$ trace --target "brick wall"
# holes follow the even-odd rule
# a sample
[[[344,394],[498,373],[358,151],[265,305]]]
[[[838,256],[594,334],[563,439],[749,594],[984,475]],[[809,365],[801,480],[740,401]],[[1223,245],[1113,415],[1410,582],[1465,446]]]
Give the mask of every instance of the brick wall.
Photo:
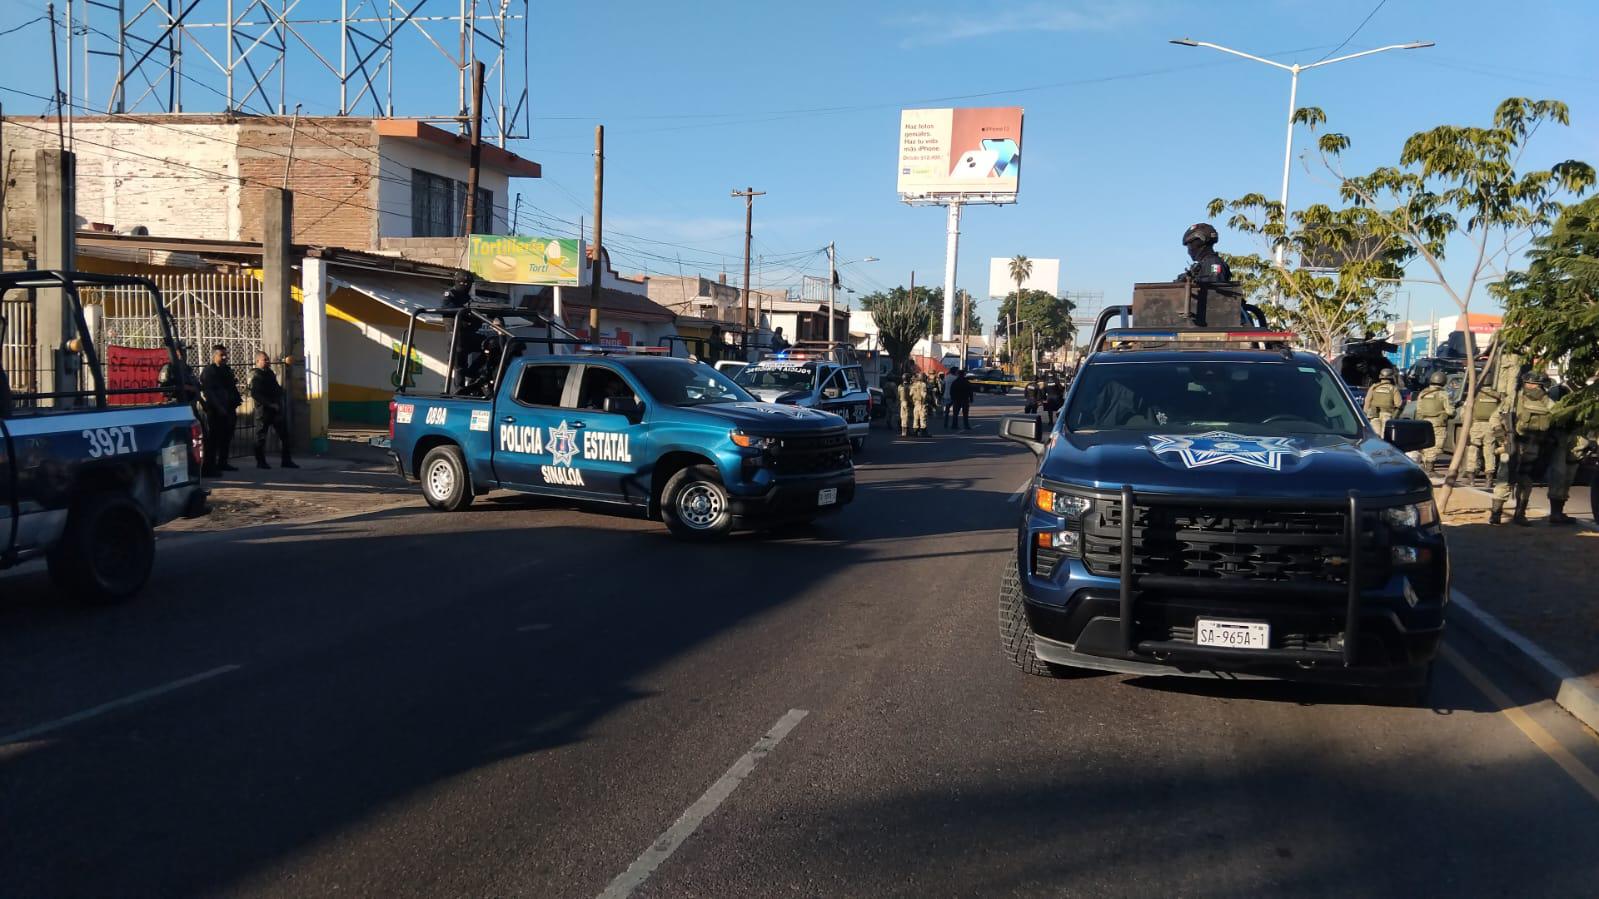
[[[370,119],[302,118],[293,135],[293,162],[289,172],[289,188],[295,193],[293,242],[365,250],[376,249],[378,212],[377,137]],[[237,166],[246,182],[240,193],[240,240],[261,240],[262,202],[266,187],[281,185],[289,151],[291,124],[288,120],[245,120],[239,125]]]
[[[77,208],[79,227],[100,222],[124,231],[140,224],[156,235],[213,239],[237,238],[239,192],[235,159],[235,126],[221,122],[157,126],[128,121],[76,122]],[[34,150],[56,148],[57,140],[53,122],[39,119],[8,120],[3,124],[5,155],[0,161],[6,182],[4,237],[25,242],[33,239],[35,216]]]
[[[379,239],[378,252],[420,262],[457,268],[466,267],[465,239],[461,237],[432,237],[418,238],[384,237]]]

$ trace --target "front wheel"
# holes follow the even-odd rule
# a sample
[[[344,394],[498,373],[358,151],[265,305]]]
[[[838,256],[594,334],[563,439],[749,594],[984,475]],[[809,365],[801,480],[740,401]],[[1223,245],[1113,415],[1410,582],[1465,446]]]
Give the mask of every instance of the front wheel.
[[[49,574],[59,590],[75,600],[93,604],[111,604],[131,597],[145,585],[153,569],[155,549],[154,527],[142,507],[126,494],[106,492],[92,494],[78,501],[70,510],[66,528],[58,544],[47,556]]]
[[[420,472],[422,490],[427,503],[436,510],[454,512],[463,510],[471,504],[474,494],[460,449],[452,444],[432,448],[423,459]]]
[[[1015,667],[1031,675],[1054,678],[1067,676],[1071,669],[1053,665],[1037,658],[1034,648],[1035,635],[1026,616],[1020,585],[1017,561],[1013,553],[1006,564],[1002,578],[999,597],[999,624],[1002,653]]]
[[[695,541],[709,541],[724,537],[731,531],[733,519],[729,497],[716,469],[708,465],[693,465],[680,470],[669,479],[663,491],[661,505],[662,518],[673,535],[681,539]]]

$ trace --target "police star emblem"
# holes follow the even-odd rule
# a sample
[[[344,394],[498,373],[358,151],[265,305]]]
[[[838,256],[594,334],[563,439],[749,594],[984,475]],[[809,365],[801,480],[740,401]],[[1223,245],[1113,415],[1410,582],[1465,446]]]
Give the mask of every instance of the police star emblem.
[[[575,436],[577,431],[562,420],[558,426],[550,430],[550,438],[547,446],[552,455],[554,464],[571,466],[573,459],[580,451]]]
[[[1187,468],[1197,468],[1229,462],[1233,462],[1279,472],[1284,457],[1298,458],[1322,452],[1313,448],[1296,449],[1287,438],[1245,436],[1226,431],[1211,431],[1196,435],[1151,435],[1151,450],[1156,454],[1177,453]]]

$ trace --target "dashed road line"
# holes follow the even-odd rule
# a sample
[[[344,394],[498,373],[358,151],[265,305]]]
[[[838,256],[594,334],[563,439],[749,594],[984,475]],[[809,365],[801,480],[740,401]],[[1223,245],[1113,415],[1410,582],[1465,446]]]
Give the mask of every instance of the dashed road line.
[[[88,720],[113,710],[140,703],[214,677],[239,669],[241,665],[229,664],[151,688],[44,723],[0,737],[0,746],[21,742]]]
[[[807,710],[791,709],[746,753],[741,757],[665,831],[621,874],[616,877],[600,895],[600,899],[623,899],[643,884],[654,871],[669,858],[732,793],[766,755],[809,714]]]

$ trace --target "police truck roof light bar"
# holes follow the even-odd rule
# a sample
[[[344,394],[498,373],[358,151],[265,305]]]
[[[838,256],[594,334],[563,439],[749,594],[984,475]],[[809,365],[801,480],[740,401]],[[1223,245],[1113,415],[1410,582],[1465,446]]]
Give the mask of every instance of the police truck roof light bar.
[[[1294,332],[1256,329],[1240,330],[1214,329],[1108,329],[1101,337],[1103,344],[1169,343],[1240,344],[1258,344],[1276,348],[1291,345],[1296,339]]]

